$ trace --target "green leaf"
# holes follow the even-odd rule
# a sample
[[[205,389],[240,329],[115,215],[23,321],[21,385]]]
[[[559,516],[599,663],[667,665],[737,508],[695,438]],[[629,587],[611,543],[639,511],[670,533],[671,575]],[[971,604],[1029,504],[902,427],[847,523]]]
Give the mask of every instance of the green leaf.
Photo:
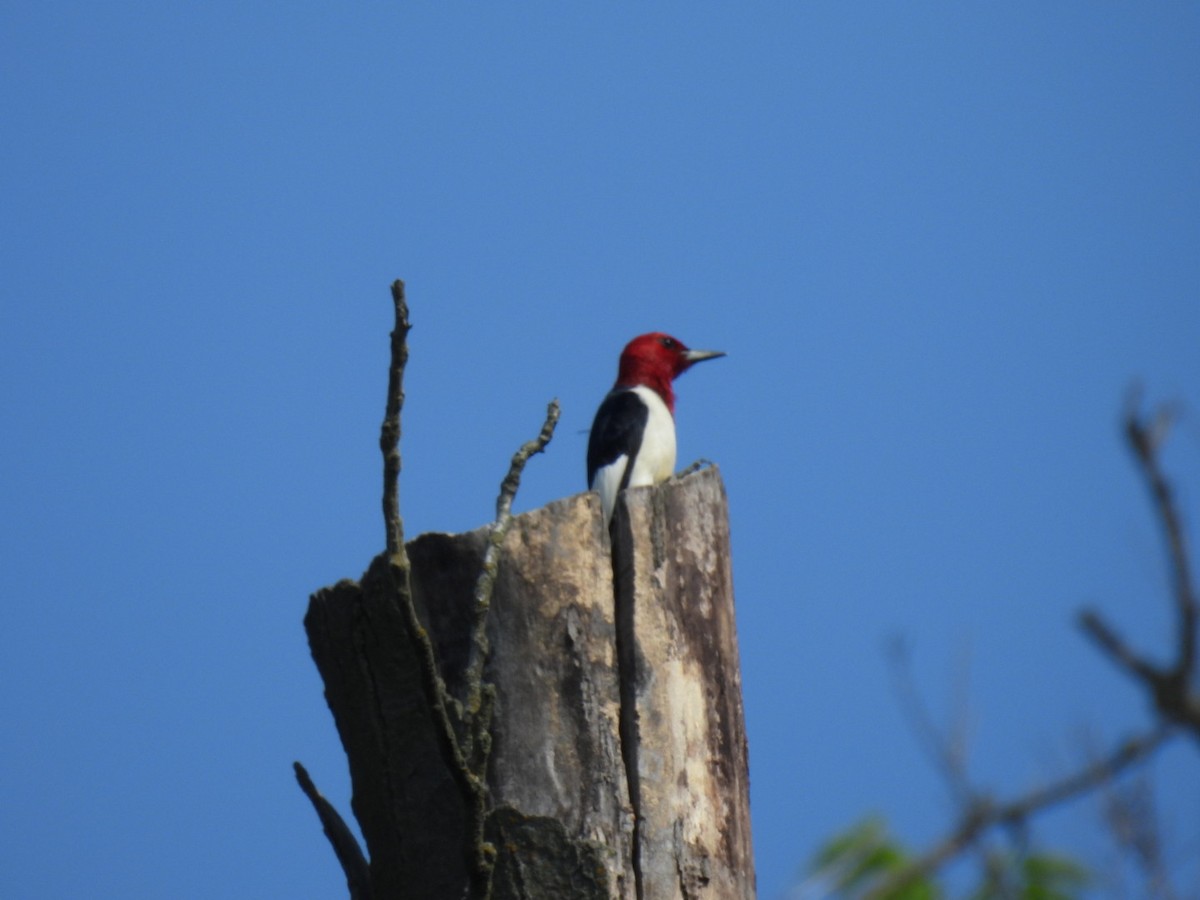
[[[1068,857],[1044,854],[1026,856],[1021,866],[1024,879],[1026,897],[1030,900],[1071,900],[1079,895],[1091,882],[1090,873],[1086,868]]]
[[[909,863],[910,855],[888,835],[886,823],[879,817],[870,817],[831,839],[818,852],[810,865],[810,870],[814,876],[830,883],[836,898],[848,898],[858,896],[860,892],[892,875]],[[936,884],[925,878],[921,878],[906,887],[891,894],[889,900],[936,900],[942,895]]]
[[[984,874],[984,882],[970,894],[970,900],[1010,900],[1015,897],[1025,900],[1078,900],[1091,880],[1087,869],[1068,857],[1046,854],[989,853],[987,870]]]
[[[912,861],[912,855],[889,835],[886,823],[881,817],[868,817],[830,839],[815,855],[809,866],[810,876],[828,888],[830,897],[836,900],[853,900],[896,874]],[[1085,867],[1069,857],[1047,853],[1027,854],[993,851],[987,853],[987,861],[979,873],[980,883],[968,896],[973,900],[1077,900],[1091,881],[1090,873]],[[935,879],[925,876],[888,895],[887,900],[939,900],[945,893]]]

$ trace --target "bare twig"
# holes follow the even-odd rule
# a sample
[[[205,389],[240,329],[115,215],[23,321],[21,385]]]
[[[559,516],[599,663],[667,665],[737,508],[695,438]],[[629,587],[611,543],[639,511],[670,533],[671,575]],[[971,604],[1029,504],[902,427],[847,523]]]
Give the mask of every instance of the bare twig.
[[[467,698],[463,708],[465,727],[460,747],[463,772],[471,787],[467,797],[470,820],[469,831],[473,855],[472,867],[474,897],[490,896],[490,884],[496,856],[495,848],[485,840],[484,832],[488,810],[487,766],[491,748],[491,723],[495,695],[494,688],[482,680],[489,649],[486,633],[487,619],[502,545],[512,520],[511,507],[519,486],[521,474],[530,457],[542,451],[551,439],[560,414],[558,400],[552,400],[548,407],[546,419],[538,436],[524,444],[514,455],[497,499],[497,516],[489,531],[488,542],[474,592],[474,616],[471,647],[465,678]],[[444,696],[444,704],[449,705],[451,700]]]
[[[1139,657],[1109,625],[1093,610],[1084,609],[1079,615],[1079,626],[1117,663],[1127,670],[1130,674],[1148,683],[1152,684],[1163,679],[1163,673],[1155,666]]]
[[[1082,629],[1113,661],[1142,683],[1151,693],[1157,710],[1164,719],[1184,725],[1200,739],[1200,695],[1194,688],[1197,627],[1200,616],[1184,530],[1171,487],[1161,468],[1159,454],[1170,419],[1164,412],[1145,419],[1133,407],[1126,417],[1125,433],[1152,498],[1166,544],[1172,587],[1172,599],[1176,614],[1175,661],[1168,666],[1159,666],[1137,653],[1094,610],[1086,610],[1079,616]]]
[[[293,764],[296,777],[301,788],[312,804],[345,874],[349,890],[350,900],[371,900],[372,893],[368,863],[355,837],[333,805],[319,793],[305,768],[298,761]]]
[[[1092,790],[1135,763],[1144,759],[1172,734],[1172,723],[1181,722],[1200,733],[1200,701],[1189,693],[1195,658],[1197,606],[1183,530],[1170,487],[1159,466],[1158,451],[1164,438],[1168,420],[1162,415],[1145,421],[1133,409],[1126,418],[1125,432],[1155,504],[1167,545],[1177,619],[1177,659],[1170,668],[1160,668],[1136,653],[1095,611],[1085,610],[1079,619],[1084,630],[1117,664],[1149,687],[1164,721],[1150,732],[1122,743],[1104,758],[1068,776],[1001,805],[973,792],[967,784],[960,757],[942,740],[907,679],[899,682],[901,697],[926,746],[960,798],[968,798],[959,824],[929,851],[886,881],[868,896],[885,897],[930,874],[979,840],[989,830],[996,827],[1018,828],[1042,810]],[[902,653],[893,654],[898,667],[905,662]]]
[[[1006,823],[1026,819],[1035,813],[1078,796],[1110,780],[1130,766],[1144,759],[1173,734],[1171,726],[1160,725],[1151,731],[1123,741],[1106,757],[1091,763],[1080,770],[1053,783],[1030,792],[1020,799],[997,808],[998,819]]]
[[[951,724],[944,736],[916,687],[911,671],[909,648],[903,637],[897,636],[888,644],[893,686],[906,719],[933,766],[942,776],[957,807],[964,810],[974,809],[982,799],[970,781],[967,769],[969,742],[967,738],[967,694],[965,686],[969,669],[968,657],[964,656],[963,673],[956,681],[959,688]],[[988,871],[995,868],[987,852],[980,847],[980,860],[983,870]]]
[[[374,560],[363,582],[364,592],[393,602],[401,617],[402,638],[393,649],[412,658],[419,669],[421,689],[432,722],[438,752],[469,813],[463,848],[470,881],[466,896],[474,900],[490,897],[496,850],[485,840],[484,825],[490,811],[487,775],[494,689],[481,680],[487,653],[485,626],[501,545],[512,518],[511,508],[526,461],[549,443],[560,413],[557,401],[551,403],[540,435],[519,449],[501,486],[496,519],[489,534],[489,544],[475,593],[475,655],[469,661],[468,676],[469,703],[464,707],[450,693],[443,678],[433,641],[414,604],[411,573],[399,504],[401,414],[404,401],[403,379],[408,357],[407,335],[411,329],[403,281],[397,279],[391,286],[395,323],[392,333],[386,405],[379,442],[384,461],[382,504],[387,552]],[[334,808],[316,790],[301,764],[294,764],[300,785],[315,807],[348,878],[352,900],[369,900],[372,890],[370,868],[351,833]]]
[[[395,313],[395,324],[391,336],[391,352],[385,416],[381,429],[380,445],[384,460],[384,480],[382,502],[388,557],[405,556],[403,525],[399,510],[398,484],[401,461],[399,446],[401,431],[400,414],[404,399],[403,386],[403,374],[408,359],[407,336],[410,330],[404,283],[398,279],[392,285],[391,290]]]
[[[701,470],[716,465],[713,461],[706,458],[699,458],[674,476],[681,479]]]
[[[1177,628],[1175,661],[1169,666],[1158,666],[1134,651],[1094,610],[1084,610],[1079,617],[1082,629],[1114,662],[1151,691],[1160,719],[1151,730],[1120,743],[1106,756],[1062,778],[1008,802],[998,803],[973,789],[967,781],[960,752],[942,737],[907,677],[903,644],[894,645],[892,656],[900,698],[922,742],[960,800],[963,812],[957,824],[941,841],[907,865],[888,876],[865,895],[871,898],[887,898],[929,875],[972,846],[979,846],[987,832],[1005,827],[1020,835],[1030,820],[1045,809],[1090,792],[1151,755],[1183,725],[1200,737],[1200,695],[1194,689],[1197,626],[1200,616],[1185,537],[1172,490],[1160,467],[1159,453],[1171,419],[1166,413],[1143,419],[1133,407],[1125,421],[1125,433],[1152,498],[1167,547]],[[1135,851],[1159,896],[1170,896],[1162,859],[1142,834]]]
[[[411,329],[403,281],[398,279],[391,286],[395,318],[391,339],[391,351],[385,417],[381,428],[380,445],[384,460],[383,510],[386,532],[388,571],[397,602],[404,616],[413,649],[419,658],[424,690],[447,765],[469,809],[473,810],[474,827],[468,832],[465,851],[470,862],[471,896],[481,898],[489,896],[494,855],[492,847],[483,840],[483,819],[487,803],[487,788],[483,771],[476,771],[471,764],[469,748],[465,749],[456,727],[454,715],[456,704],[445,685],[430,636],[421,622],[413,600],[410,569],[406,551],[402,519],[399,508],[401,412],[404,400],[403,377],[408,358],[407,335]],[[485,733],[480,743],[490,740]]]
[[[556,399],[548,405],[545,421],[538,436],[522,445],[514,455],[508,472],[501,484],[496,507],[496,518],[490,528],[487,546],[473,595],[474,619],[472,642],[466,678],[468,689],[466,711],[468,715],[476,715],[480,708],[482,673],[489,650],[486,632],[486,624],[499,563],[501,548],[512,519],[511,509],[524,468],[530,457],[543,451],[551,439],[560,415],[560,406]]]
[[[1128,856],[1132,857],[1145,876],[1147,895],[1154,900],[1175,900],[1177,895],[1171,883],[1165,859],[1154,806],[1154,792],[1148,778],[1143,777],[1132,781],[1128,786],[1107,791],[1104,800],[1105,818],[1116,843]]]
[[[981,839],[985,833],[994,828],[1019,826],[1041,811],[1081,795],[1116,776],[1132,765],[1146,758],[1172,733],[1168,726],[1161,726],[1154,731],[1126,740],[1107,756],[1049,785],[1029,792],[1009,802],[997,803],[981,797],[968,807],[955,828],[937,844],[867,894],[868,898],[887,898],[921,878],[931,875],[952,859]]]
[[[1198,611],[1196,593],[1192,578],[1184,530],[1174,500],[1173,490],[1162,472],[1158,453],[1171,419],[1165,411],[1157,415],[1151,420],[1142,420],[1134,409],[1126,418],[1126,433],[1154,502],[1166,540],[1177,619],[1177,655],[1174,676],[1185,681],[1189,679],[1194,668]]]
[[[965,716],[961,709],[956,713],[957,725],[951,729],[951,737],[944,738],[928,708],[915,687],[911,671],[909,649],[903,638],[898,636],[888,642],[887,651],[891,669],[893,687],[906,718],[934,767],[940,771],[949,786],[955,801],[961,806],[969,806],[975,797],[966,772],[967,750],[963,724]]]
[[[473,620],[472,637],[465,679],[467,693],[463,712],[467,720],[465,755],[472,772],[482,779],[485,775],[490,748],[490,729],[494,692],[483,680],[483,672],[490,650],[487,634],[487,621],[503,543],[512,520],[511,509],[525,465],[532,456],[543,451],[551,439],[560,415],[560,407],[556,399],[548,405],[545,421],[538,436],[522,445],[512,458],[509,470],[501,484],[496,507],[496,518],[489,530],[487,544],[473,596]]]

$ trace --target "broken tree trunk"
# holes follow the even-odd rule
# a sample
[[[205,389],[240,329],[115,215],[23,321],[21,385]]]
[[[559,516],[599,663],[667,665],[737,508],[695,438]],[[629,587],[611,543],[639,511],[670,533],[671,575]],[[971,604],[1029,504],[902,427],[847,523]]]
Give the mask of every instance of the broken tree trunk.
[[[636,858],[645,898],[753,898],[755,883],[750,831],[748,766],[734,610],[726,495],[717,469],[713,467],[657,488],[627,491],[615,510],[613,531],[622,703],[623,744],[632,804],[637,811]]]
[[[726,498],[715,466],[655,487],[626,491],[617,503],[611,535],[603,522],[598,495],[582,493],[514,518],[508,514],[524,462],[548,443],[559,411],[552,403],[541,435],[518,451],[501,491],[495,524],[463,535],[427,534],[405,543],[396,494],[407,311],[401,281],[392,285],[397,317],[382,443],[385,462],[384,512],[388,550],[373,561],[360,582],[344,581],[313,594],[305,620],[308,638],[347,757],[352,781],[352,807],[367,847],[365,855],[341,817],[297,762],[297,779],[316,809],[345,873],[352,900],[748,900],[755,895],[749,820],[747,761],[733,605]]]
[[[710,468],[656,488],[627,491],[615,517],[612,555],[595,494],[571,497],[515,518],[503,543],[486,629],[491,649],[483,679],[495,688],[485,836],[496,852],[492,897],[737,900],[755,896],[749,820],[747,750],[743,723],[724,489],[717,469]],[[366,840],[374,897],[458,898],[468,890],[473,849],[469,809],[458,784],[466,775],[439,733],[436,710],[430,709],[415,629],[393,598],[386,564],[381,557],[360,584],[343,582],[314,594],[304,624],[351,765],[354,811]],[[472,645],[472,593],[487,545],[488,528],[460,535],[426,534],[407,544],[413,600],[448,696],[463,701]]]

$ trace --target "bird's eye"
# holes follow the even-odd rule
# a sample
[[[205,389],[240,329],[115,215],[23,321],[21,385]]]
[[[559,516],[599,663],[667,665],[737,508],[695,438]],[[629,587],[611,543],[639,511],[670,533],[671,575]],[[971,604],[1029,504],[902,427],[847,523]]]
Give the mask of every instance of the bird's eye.
[[[667,349],[676,349],[678,343],[672,338],[668,337],[664,337],[659,340],[662,346]]]

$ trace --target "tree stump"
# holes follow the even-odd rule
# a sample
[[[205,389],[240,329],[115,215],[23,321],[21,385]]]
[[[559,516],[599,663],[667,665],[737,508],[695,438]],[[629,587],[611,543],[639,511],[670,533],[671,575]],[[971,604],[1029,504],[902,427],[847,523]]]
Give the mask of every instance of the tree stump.
[[[567,498],[514,518],[504,538],[486,622],[488,644],[482,694],[472,680],[473,593],[491,532],[487,528],[459,535],[425,534],[407,544],[407,559],[377,557],[360,583],[342,582],[313,594],[304,625],[351,768],[354,810],[367,845],[366,871],[347,872],[353,896],[459,899],[465,897],[625,900],[747,900],[755,895],[749,819],[747,754],[735,628],[726,498],[719,471],[714,466],[656,487],[626,491],[617,506],[610,540],[595,493]],[[486,791],[478,781],[472,759],[486,767]],[[470,729],[482,721],[487,731],[473,740]]]
[[[749,773],[735,623],[726,495],[716,466],[662,486],[626,491],[613,516],[614,558],[625,748],[631,798],[638,815],[636,851],[644,900],[754,897],[755,885],[749,814]]]

